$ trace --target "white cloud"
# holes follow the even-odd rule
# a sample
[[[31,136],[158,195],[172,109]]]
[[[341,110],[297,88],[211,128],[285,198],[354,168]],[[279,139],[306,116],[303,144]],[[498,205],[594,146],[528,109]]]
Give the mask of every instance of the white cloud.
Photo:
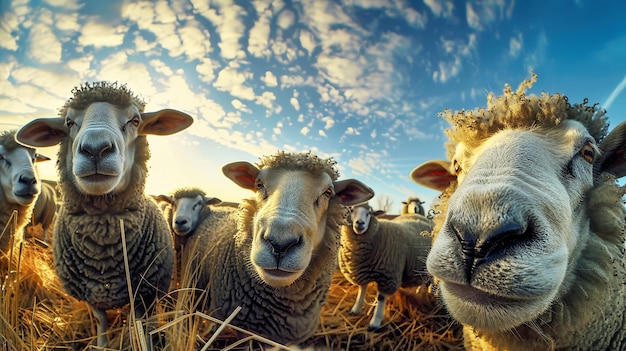
[[[218,75],[217,79],[214,84],[214,87],[219,90],[228,92],[233,96],[248,100],[254,100],[255,94],[252,88],[245,85],[248,79],[252,78],[251,73],[245,72],[240,72],[229,66],[221,70]]]
[[[477,12],[474,9],[471,3],[467,1],[466,6],[466,19],[469,26],[471,28],[478,31],[482,31],[484,28],[481,23],[481,19]]]
[[[509,55],[512,57],[518,57],[521,50],[522,50],[523,44],[523,37],[521,32],[519,33],[518,33],[516,37],[511,37],[509,41]]]
[[[169,77],[173,75],[173,71],[172,70],[167,64],[162,61],[157,59],[152,59],[154,60],[150,60],[149,64],[155,69],[155,71],[164,75],[167,77]]]
[[[101,60],[101,65],[96,80],[102,80],[114,82],[117,81],[123,84],[127,84],[134,92],[143,97],[152,97],[157,91],[153,83],[152,78],[146,66],[142,63],[129,61],[127,55],[123,52],[117,52]]]
[[[454,9],[454,5],[451,1],[439,0],[424,0],[424,3],[428,6],[435,16],[439,17],[448,18],[452,18]]]
[[[270,71],[266,71],[264,75],[264,76],[261,77],[261,81],[262,81],[269,87],[275,87],[278,85],[276,76]]]
[[[323,137],[327,137],[327,134],[323,131],[325,130],[319,130],[318,133],[319,136]]]
[[[268,111],[268,115],[271,115],[273,113],[279,113],[282,108],[282,107],[275,105],[276,97],[274,93],[272,92],[266,91],[261,94],[261,95],[256,97],[255,102],[259,105],[264,106]]]
[[[200,79],[205,82],[210,83],[215,79],[215,73],[214,71],[217,66],[218,65],[211,60],[212,59],[206,58],[201,59],[199,64],[196,65],[196,72],[200,74]]]
[[[324,129],[329,130],[327,129],[331,129],[334,126],[335,122],[335,121],[332,117],[328,116],[326,116],[321,119],[325,124]]]
[[[468,37],[467,43],[459,40],[448,40],[442,39],[441,44],[446,54],[452,58],[448,60],[443,60],[438,63],[438,70],[433,73],[433,81],[445,83],[450,79],[456,77],[461,72],[463,65],[463,60],[471,60],[476,51],[477,41],[475,33],[471,33]]]
[[[273,133],[276,135],[278,135],[282,134],[283,123],[279,121],[273,129]]]
[[[212,9],[203,10],[201,13],[215,25],[220,39],[219,46],[222,56],[226,59],[234,59],[238,57],[241,49],[240,41],[246,30],[245,26],[242,20],[241,15],[246,13],[244,9],[238,5],[232,0],[222,0],[212,3],[217,9]]]
[[[346,135],[360,135],[360,133],[356,128],[352,127],[348,127],[345,132]]]
[[[308,55],[311,55],[315,49],[317,45],[316,40],[313,34],[309,31],[305,29],[302,29],[299,34],[299,40],[302,47],[307,51]]]
[[[262,13],[249,32],[248,45],[247,51],[255,57],[269,57],[272,51],[269,49],[270,35],[270,28],[272,17],[272,11],[268,9]]]
[[[104,47],[111,47],[120,46],[123,42],[124,36],[128,29],[126,26],[120,25],[114,27],[97,21],[97,17],[93,16],[86,20],[85,25],[81,28],[78,42],[81,46],[85,47],[93,45],[97,49]]]
[[[51,6],[65,9],[73,11],[80,10],[78,9],[82,8],[83,4],[80,4],[78,0],[45,0],[43,1]]]
[[[69,68],[80,74],[83,73],[83,74],[88,72],[90,68],[91,62],[95,60],[94,59],[93,55],[89,55],[85,56],[82,56],[71,60],[66,63]]]
[[[300,110],[300,105],[299,101],[297,97],[296,91],[294,91],[294,97],[293,95],[290,99],[290,103],[295,110],[298,111]]]
[[[277,25],[284,30],[288,29],[289,28],[294,25],[295,21],[295,14],[291,11],[287,9],[284,9],[279,15],[277,21]]]
[[[305,127],[301,128],[300,133],[305,136],[309,133],[310,129],[308,126],[303,126]]]
[[[32,59],[44,64],[51,63],[57,63],[61,62],[62,45],[60,40],[55,35],[52,31],[52,29],[49,25],[41,23],[37,23],[30,29],[29,42],[29,54]]]
[[[251,115],[252,111],[248,106],[238,99],[234,99],[231,101],[231,105],[237,110],[241,112],[250,113]]]

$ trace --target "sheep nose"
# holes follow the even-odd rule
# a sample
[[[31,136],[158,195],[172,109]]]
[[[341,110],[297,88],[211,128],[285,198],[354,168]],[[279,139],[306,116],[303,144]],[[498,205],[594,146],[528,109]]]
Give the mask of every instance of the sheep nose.
[[[37,179],[33,176],[20,175],[19,179],[17,180],[21,183],[27,185],[36,185],[37,183]]]
[[[176,225],[183,225],[187,223],[189,221],[186,219],[176,219],[175,222]]]
[[[108,140],[101,140],[93,139],[86,142],[82,143],[79,150],[84,155],[90,158],[94,159],[98,159],[103,157],[110,153],[114,152],[114,147],[112,142]]]
[[[285,256],[288,250],[293,247],[300,243],[300,238],[296,237],[292,237],[280,242],[276,240],[269,239],[267,240],[270,245],[272,249],[272,255],[279,259]]]
[[[463,252],[466,269],[466,275],[469,281],[475,268],[483,264],[499,257],[503,250],[519,241],[526,231],[523,225],[514,222],[500,223],[502,224],[482,235],[474,235],[470,229],[458,224],[452,225],[452,229],[460,243],[461,252]]]

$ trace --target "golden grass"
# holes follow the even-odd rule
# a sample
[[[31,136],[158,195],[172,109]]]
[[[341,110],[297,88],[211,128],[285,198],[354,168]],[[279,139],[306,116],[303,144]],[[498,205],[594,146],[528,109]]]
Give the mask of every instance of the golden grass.
[[[95,349],[96,323],[86,304],[77,300],[65,293],[53,270],[51,249],[33,239],[16,245],[12,253],[2,253],[0,301],[0,351],[71,350],[84,350]],[[361,315],[350,315],[349,311],[356,297],[357,287],[350,285],[337,270],[333,277],[328,299],[321,312],[321,325],[311,341],[311,347],[316,350],[382,350],[462,350],[460,327],[452,321],[426,286],[411,290],[403,289],[388,299],[382,331],[374,333],[368,332],[367,328],[375,299],[375,290],[373,286],[368,291],[366,308]],[[105,350],[145,350],[145,340],[155,340],[155,349],[171,351],[202,350],[267,350],[271,341],[241,329],[229,326],[202,313],[194,310],[202,294],[190,289],[176,289],[156,302],[154,315],[148,320],[131,317],[129,306],[107,312],[109,327],[108,331],[109,347]],[[275,343],[277,349],[290,350]]]

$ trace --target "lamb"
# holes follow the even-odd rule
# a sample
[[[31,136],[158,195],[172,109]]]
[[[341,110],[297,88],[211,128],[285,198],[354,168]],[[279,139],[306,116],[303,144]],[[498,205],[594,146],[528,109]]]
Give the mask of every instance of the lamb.
[[[221,200],[215,197],[208,197],[202,189],[195,187],[184,187],[174,190],[170,195],[160,195],[153,197],[160,206],[172,233],[174,242],[176,260],[174,278],[172,283],[174,288],[178,288],[182,284],[187,286],[191,284],[183,282],[183,273],[193,273],[188,272],[200,266],[200,259],[199,254],[192,258],[193,253],[188,253],[192,248],[209,246],[210,242],[204,242],[205,236],[197,235],[193,235],[198,227],[207,217],[217,211],[208,206],[221,204]],[[184,279],[192,279],[191,275]]]
[[[40,154],[33,148],[18,144],[15,140],[16,130],[0,132],[0,233],[5,232],[0,237],[0,256],[9,253],[12,241],[9,234],[10,219],[14,211],[17,211],[16,227],[14,233],[16,233],[16,242],[21,240],[23,231],[31,216],[37,198],[41,190],[41,185],[35,163],[51,159]]]
[[[70,295],[87,302],[96,317],[98,334],[97,345],[103,348],[107,343],[107,325],[106,310],[122,307],[131,302],[125,274],[130,276],[137,316],[148,313],[144,303],[148,305],[169,288],[173,267],[173,246],[167,223],[154,202],[144,194],[148,160],[150,156],[146,135],[169,135],[187,128],[193,121],[192,116],[170,109],[144,113],[145,103],[125,86],[115,83],[97,82],[84,84],[73,90],[73,95],[60,110],[60,117],[35,119],[22,127],[15,136],[19,143],[39,147],[60,145],[57,164],[62,201],[53,230],[53,258],[56,271],[64,287]],[[125,273],[121,221],[124,227],[129,271]]]
[[[622,202],[626,189],[615,181],[626,174],[626,122],[621,123],[607,135],[608,125],[605,111],[585,101],[571,105],[565,95],[557,94],[525,95],[537,78],[533,77],[524,81],[515,92],[506,84],[503,96],[489,95],[487,108],[457,112],[446,111],[441,115],[453,125],[447,130],[449,167],[440,161],[423,164],[412,171],[412,179],[419,184],[430,186],[443,192],[439,206],[442,214],[435,217],[434,242],[427,260],[427,269],[438,281],[442,298],[452,316],[463,324],[465,345],[468,350],[626,350],[626,264],[624,242],[626,238],[626,210]]]
[[[50,182],[42,181],[41,184],[41,191],[36,200],[30,220],[29,225],[31,227],[41,226],[42,234],[41,240],[46,243],[49,241],[48,235],[48,231],[54,223],[57,208],[56,201],[57,201],[55,188]]]
[[[346,279],[351,283],[359,286],[356,300],[350,312],[354,314],[359,314],[364,303],[367,286],[370,282],[376,282],[378,291],[376,306],[369,324],[368,330],[373,331],[380,329],[387,299],[401,287],[412,287],[419,286],[429,281],[429,277],[426,271],[425,260],[431,245],[431,238],[421,233],[425,231],[430,231],[431,225],[428,220],[416,220],[410,217],[406,218],[398,217],[392,220],[376,218],[385,211],[374,211],[367,203],[351,208],[350,216],[352,224],[343,226],[341,232],[341,244],[338,256],[338,261],[340,270]]]
[[[423,206],[422,206],[425,202],[420,200],[419,197],[409,197],[407,200],[402,202],[403,205],[401,211],[401,215],[406,214],[419,214],[423,216],[425,216],[425,211]]]
[[[310,153],[290,153],[281,151],[273,155],[262,157],[256,165],[246,162],[231,162],[222,168],[224,174],[242,188],[254,191],[256,196],[242,201],[238,209],[213,214],[200,224],[195,235],[207,238],[214,244],[198,248],[206,259],[202,266],[207,278],[197,281],[197,287],[208,289],[207,308],[216,318],[225,319],[240,305],[241,309],[231,323],[284,344],[302,344],[313,335],[320,322],[320,309],[328,294],[332,274],[336,267],[341,225],[346,222],[347,206],[366,201],[374,195],[372,189],[354,179],[338,180],[339,174],[335,167],[336,163],[332,158],[324,159]]]

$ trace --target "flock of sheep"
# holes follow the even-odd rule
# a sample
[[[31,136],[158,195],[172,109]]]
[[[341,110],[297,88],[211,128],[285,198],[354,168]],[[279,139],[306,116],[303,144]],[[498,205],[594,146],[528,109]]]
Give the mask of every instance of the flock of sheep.
[[[18,130],[0,134],[0,224],[4,229],[12,223],[18,228],[13,242],[5,232],[0,236],[1,264],[6,267],[10,252],[31,220],[47,229],[54,215],[51,245],[55,271],[68,294],[88,303],[97,323],[96,347],[107,347],[107,310],[132,305],[131,313],[140,317],[152,315],[154,302],[172,290],[190,288],[197,292],[196,309],[285,345],[304,346],[320,325],[320,310],[327,297],[335,269],[360,288],[350,313],[360,314],[368,284],[375,281],[379,295],[368,327],[373,333],[382,327],[386,299],[401,287],[432,285],[451,316],[463,325],[464,346],[469,350],[626,350],[626,212],[623,197],[626,192],[615,180],[626,175],[626,121],[609,132],[606,115],[596,105],[570,104],[564,94],[525,95],[536,79],[535,74],[515,91],[507,85],[502,96],[489,96],[487,108],[441,114],[449,123],[447,160],[432,160],[415,168],[409,176],[418,184],[441,191],[439,201],[427,215],[419,199],[408,198],[399,217],[385,220],[367,204],[375,192],[357,179],[339,179],[335,161],[307,153],[280,152],[260,158],[259,163],[233,162],[222,167],[223,174],[237,185],[253,192],[236,207],[220,206],[220,201],[195,186],[152,197],[144,193],[149,153],[146,135],[172,135],[192,125],[193,117],[172,109],[144,113],[145,103],[123,85],[100,82],[80,86],[60,110],[60,117],[35,119]],[[57,190],[53,191],[38,178],[35,163],[46,159],[35,148],[59,145]]]

